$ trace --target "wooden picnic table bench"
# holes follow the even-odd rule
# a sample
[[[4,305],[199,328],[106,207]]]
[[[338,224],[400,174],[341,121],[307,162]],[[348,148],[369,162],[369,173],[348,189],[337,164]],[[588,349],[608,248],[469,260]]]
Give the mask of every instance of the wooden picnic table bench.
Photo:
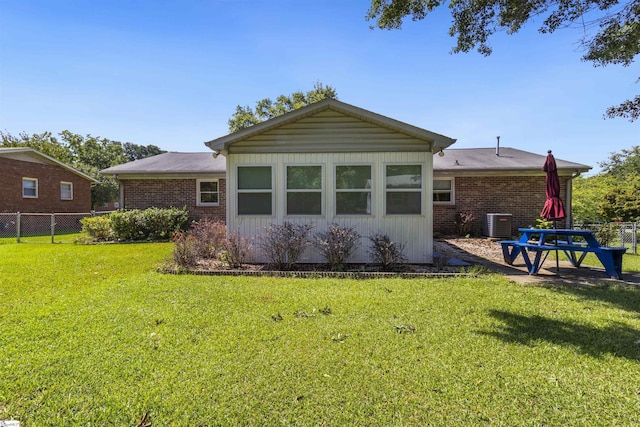
[[[623,247],[602,247],[595,237],[595,230],[544,229],[519,228],[522,235],[519,240],[500,240],[504,261],[511,266],[519,254],[523,256],[529,274],[534,275],[538,273],[550,251],[562,251],[573,266],[579,267],[588,253],[594,253],[602,264],[608,277],[622,279],[622,258],[627,249]],[[532,260],[528,252],[535,252]],[[576,237],[584,240],[573,241]]]

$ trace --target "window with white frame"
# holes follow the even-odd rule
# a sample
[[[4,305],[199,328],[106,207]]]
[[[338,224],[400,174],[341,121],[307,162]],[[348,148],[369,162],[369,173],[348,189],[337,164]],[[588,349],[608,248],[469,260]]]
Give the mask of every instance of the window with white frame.
[[[34,178],[22,178],[22,192],[23,198],[38,198],[38,180]]]
[[[335,201],[336,211],[336,215],[371,215],[372,211],[372,169],[371,165],[340,165],[335,168],[335,176],[336,196]]]
[[[238,166],[237,171],[237,211],[238,215],[272,215],[273,196],[272,175],[272,166]]]
[[[286,199],[287,205],[286,209],[287,215],[322,215],[322,191],[323,183],[321,166],[295,166],[286,166]]]
[[[215,206],[219,205],[219,183],[217,179],[196,179],[197,189],[197,206]]]
[[[387,165],[385,171],[386,215],[422,215],[422,192],[423,186],[422,165],[418,164],[403,164],[399,165]]]
[[[439,178],[441,179],[433,179],[433,202],[441,204],[452,204],[454,201],[454,191],[453,178],[445,179]]]
[[[60,196],[61,200],[73,200],[73,183],[69,182],[60,182]]]

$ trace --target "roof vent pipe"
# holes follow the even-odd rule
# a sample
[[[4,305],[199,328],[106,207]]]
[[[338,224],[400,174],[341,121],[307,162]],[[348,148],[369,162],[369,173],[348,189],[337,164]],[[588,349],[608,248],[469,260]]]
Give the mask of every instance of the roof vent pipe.
[[[495,137],[497,138],[496,152],[496,156],[499,156],[500,154],[500,136]]]

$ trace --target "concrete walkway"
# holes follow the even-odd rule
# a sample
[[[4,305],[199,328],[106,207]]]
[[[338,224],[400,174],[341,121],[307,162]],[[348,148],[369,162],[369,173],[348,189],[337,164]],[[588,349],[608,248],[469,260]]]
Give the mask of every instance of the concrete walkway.
[[[559,261],[559,271],[556,270],[556,259],[547,259],[540,270],[538,275],[529,275],[523,260],[519,257],[514,265],[507,265],[502,259],[488,258],[471,253],[461,248],[445,242],[439,242],[438,250],[445,253],[453,259],[484,266],[486,268],[504,275],[510,280],[518,283],[529,284],[546,284],[572,286],[601,286],[617,284],[640,287],[640,273],[623,272],[622,280],[611,279],[606,277],[604,268],[584,265],[579,268],[574,267],[567,261]]]

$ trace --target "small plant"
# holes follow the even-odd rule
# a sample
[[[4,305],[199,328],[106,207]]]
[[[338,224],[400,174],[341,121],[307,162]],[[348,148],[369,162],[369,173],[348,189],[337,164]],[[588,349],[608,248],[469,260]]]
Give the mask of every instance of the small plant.
[[[173,253],[172,252],[174,263],[181,267],[194,267],[197,263],[198,257],[197,242],[194,236],[187,232],[182,231],[174,232],[173,240],[174,244]]]
[[[472,221],[476,218],[471,212],[457,212],[455,222],[459,236],[466,236],[470,235],[472,225]]]
[[[266,232],[258,237],[258,245],[274,267],[280,270],[291,270],[293,265],[299,261],[305,249],[309,244],[309,233],[313,227],[309,224],[295,224],[286,222],[282,225],[272,224],[264,228]]]
[[[253,247],[249,240],[243,237],[238,233],[229,233],[226,238],[224,244],[225,249],[223,253],[223,259],[231,268],[238,268],[242,266],[251,252]]]
[[[596,237],[602,246],[610,246],[613,242],[616,237],[620,234],[620,227],[617,223],[613,222],[613,223],[610,222],[602,225],[598,228],[596,233]]]
[[[380,264],[384,271],[391,271],[398,268],[401,264],[406,262],[405,250],[406,244],[402,243],[402,244],[391,241],[389,236],[381,234],[373,234],[369,239],[371,243],[369,253],[375,263]]]
[[[544,218],[537,218],[535,221],[535,228],[538,229],[552,229],[555,227],[554,226],[553,222],[548,220]]]
[[[193,223],[189,231],[189,233],[195,237],[198,256],[203,259],[217,259],[225,248],[226,231],[226,227],[224,223],[205,218],[197,222]]]
[[[340,271],[344,270],[345,265],[359,245],[360,234],[353,227],[342,227],[337,224],[330,224],[327,230],[323,232],[319,232],[315,234],[315,244],[330,267],[332,271]]]

